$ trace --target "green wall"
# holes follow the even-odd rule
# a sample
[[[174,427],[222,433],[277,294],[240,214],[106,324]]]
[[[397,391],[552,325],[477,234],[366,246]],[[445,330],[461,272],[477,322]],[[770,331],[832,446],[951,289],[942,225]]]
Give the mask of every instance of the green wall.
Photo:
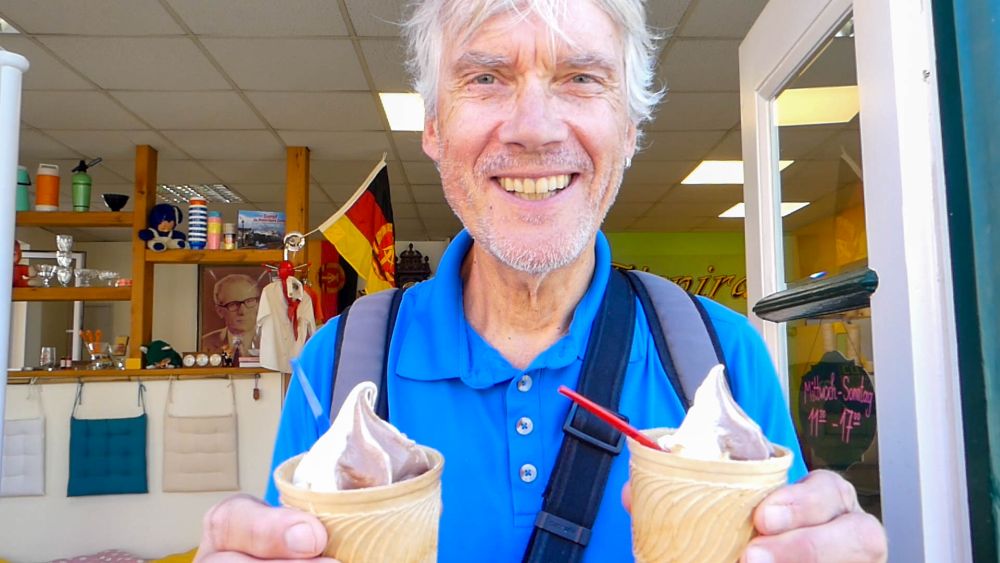
[[[612,259],[617,263],[634,266],[671,279],[695,293],[709,297],[743,314],[747,311],[744,237],[742,233],[606,233],[612,249]]]

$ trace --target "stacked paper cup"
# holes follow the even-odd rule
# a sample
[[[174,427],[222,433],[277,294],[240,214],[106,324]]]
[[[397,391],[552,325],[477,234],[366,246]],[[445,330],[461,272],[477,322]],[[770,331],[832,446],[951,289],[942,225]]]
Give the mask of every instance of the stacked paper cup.
[[[188,218],[188,240],[190,248],[196,250],[205,249],[207,238],[207,221],[208,217],[207,202],[204,198],[197,197],[193,197],[189,199]]]

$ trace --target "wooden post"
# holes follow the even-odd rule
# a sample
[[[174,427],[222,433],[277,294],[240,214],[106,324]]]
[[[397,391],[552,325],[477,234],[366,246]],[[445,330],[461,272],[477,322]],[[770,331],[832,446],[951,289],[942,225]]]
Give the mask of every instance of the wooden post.
[[[148,215],[156,201],[157,151],[149,145],[138,145],[136,149],[133,223],[132,238],[132,301],[129,358],[141,358],[141,352],[139,347],[151,340],[152,332],[153,290],[153,263],[145,261],[146,243],[137,237],[137,233],[146,226]]]
[[[285,227],[287,233],[295,231],[304,234],[308,231],[309,211],[310,153],[309,147],[286,147]],[[306,262],[306,253],[304,249],[291,258],[296,265]]]

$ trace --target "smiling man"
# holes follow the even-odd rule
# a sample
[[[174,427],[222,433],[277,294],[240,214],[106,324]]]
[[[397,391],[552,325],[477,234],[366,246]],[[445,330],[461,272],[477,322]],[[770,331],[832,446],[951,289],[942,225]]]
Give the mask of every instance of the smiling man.
[[[558,385],[578,386],[592,330],[612,275],[609,245],[599,229],[618,192],[624,172],[636,150],[640,128],[661,96],[651,89],[655,53],[640,0],[429,0],[417,3],[406,28],[417,89],[428,103],[423,148],[439,168],[446,199],[465,227],[442,258],[435,278],[411,288],[402,299],[387,360],[388,419],[414,440],[440,450],[446,458],[438,561],[520,561],[528,548],[561,445],[569,404],[557,396]],[[797,453],[789,478],[798,482],[774,493],[758,509],[754,522],[759,535],[745,555],[746,561],[879,561],[885,558],[885,538],[877,521],[859,510],[852,486],[833,473],[805,474],[788,410],[767,351],[746,319],[712,302],[702,302],[728,366],[735,398],[771,439]],[[208,512],[199,560],[245,560],[249,558],[311,558],[324,548],[324,527],[309,516],[237,496]],[[287,396],[274,455],[275,463],[308,449],[329,424],[333,352],[339,323],[334,319],[310,341],[297,364],[322,408],[311,407],[300,382],[294,379]],[[620,352],[628,360],[617,409],[637,427],[677,427],[685,409],[667,378],[644,315],[636,315],[631,345]],[[627,486],[629,457],[624,451],[613,460],[589,539],[560,561],[626,561],[632,558]],[[278,497],[271,483],[267,500],[274,504]]]

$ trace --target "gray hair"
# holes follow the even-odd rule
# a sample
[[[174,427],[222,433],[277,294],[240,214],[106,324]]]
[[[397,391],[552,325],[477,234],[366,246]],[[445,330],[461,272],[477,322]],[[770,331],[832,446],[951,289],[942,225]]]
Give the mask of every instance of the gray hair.
[[[219,306],[224,305],[223,303],[219,303],[220,293],[225,286],[242,282],[253,288],[257,289],[257,282],[251,277],[244,274],[229,274],[216,281],[216,282],[213,288],[213,300],[215,304]]]
[[[436,116],[437,86],[442,53],[442,39],[446,30],[462,30],[458,39],[463,42],[488,19],[505,11],[524,17],[534,12],[558,37],[569,42],[569,35],[559,27],[560,18],[567,10],[568,0],[411,0],[410,18],[403,25],[403,35],[407,44],[408,57],[407,64],[415,89],[423,98],[427,116]],[[654,68],[656,60],[656,44],[659,39],[646,25],[644,0],[593,0],[595,5],[604,11],[621,30],[624,42],[624,80],[629,116],[637,127],[651,118],[653,109],[664,95],[664,89],[654,89]]]

